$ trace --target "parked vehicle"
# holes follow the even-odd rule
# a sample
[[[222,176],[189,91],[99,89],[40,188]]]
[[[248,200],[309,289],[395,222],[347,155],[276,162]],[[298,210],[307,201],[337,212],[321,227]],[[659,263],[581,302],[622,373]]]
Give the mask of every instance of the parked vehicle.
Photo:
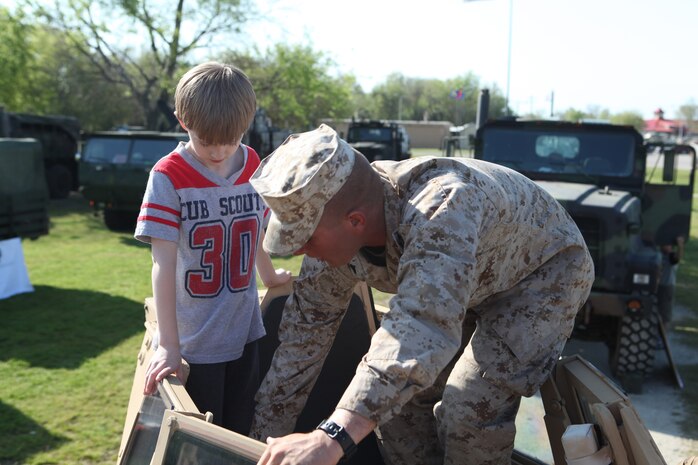
[[[16,237],[34,239],[49,233],[49,220],[48,211],[49,195],[44,174],[44,167],[42,149],[40,142],[34,139],[0,139],[0,241]]]
[[[180,141],[188,141],[187,133],[167,133],[144,131],[111,131],[109,132],[97,132],[86,135],[79,158],[79,170],[81,183],[80,191],[96,212],[102,212],[106,226],[111,230],[120,231],[132,229],[135,225],[151,168],[162,157],[172,152]]]
[[[253,148],[258,154],[261,159],[269,155],[291,134],[290,130],[276,127],[272,125],[271,119],[263,108],[257,108],[255,116],[248,130],[243,138],[243,143]]]
[[[80,138],[80,124],[76,118],[67,116],[46,116],[22,113],[13,113],[7,112],[0,108],[0,137],[9,138],[34,138],[40,142],[45,176],[51,198],[64,198],[68,196],[71,190],[76,190],[79,185],[77,167],[75,156]]]
[[[674,243],[679,236],[689,239],[696,152],[690,145],[662,145],[657,147],[664,165],[654,172],[646,168],[648,148],[634,127],[595,123],[510,119],[486,122],[477,130],[473,157],[507,166],[536,181],[565,207],[580,229],[594,261],[596,275],[590,298],[578,315],[573,337],[604,341],[609,349],[611,369],[628,391],[640,392],[644,378],[652,372],[655,353],[666,330],[658,316],[658,282],[662,267],[661,246]],[[691,158],[681,165],[688,167],[682,182],[677,182],[676,163],[679,157]]]
[[[352,120],[348,127],[346,141],[353,147],[360,152],[371,162],[378,160],[403,160],[410,157],[410,146],[409,137],[405,128],[397,123],[385,121],[373,120],[362,120],[360,121]]]

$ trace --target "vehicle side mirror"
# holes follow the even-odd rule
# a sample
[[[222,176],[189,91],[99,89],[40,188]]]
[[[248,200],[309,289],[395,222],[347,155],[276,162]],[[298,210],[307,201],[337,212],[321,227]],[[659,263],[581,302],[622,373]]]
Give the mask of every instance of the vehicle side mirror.
[[[675,159],[676,161],[675,153],[673,149],[670,149],[663,151],[664,161],[663,173],[662,180],[665,182],[673,182],[675,179]]]

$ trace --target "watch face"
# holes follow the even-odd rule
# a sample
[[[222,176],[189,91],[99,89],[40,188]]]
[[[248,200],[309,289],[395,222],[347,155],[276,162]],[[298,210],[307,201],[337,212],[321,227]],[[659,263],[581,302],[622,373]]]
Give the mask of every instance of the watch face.
[[[342,428],[332,422],[326,421],[322,423],[321,424],[319,428],[320,428],[326,431],[326,432],[329,436],[333,438],[338,434],[341,429]]]
[[[343,427],[338,425],[330,420],[325,420],[319,424],[317,428],[322,430],[332,439],[338,441],[343,450],[345,459],[353,455],[357,448],[356,444],[354,443],[352,439]]]
[[[337,435],[339,433],[340,429],[335,425],[329,425],[329,429],[333,437]]]

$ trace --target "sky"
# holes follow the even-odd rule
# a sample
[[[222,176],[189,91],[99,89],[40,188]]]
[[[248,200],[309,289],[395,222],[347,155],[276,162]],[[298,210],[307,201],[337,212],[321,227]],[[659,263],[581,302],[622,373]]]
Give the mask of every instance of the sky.
[[[336,72],[353,74],[366,93],[394,72],[412,78],[452,79],[472,72],[486,88],[496,87],[505,95],[508,86],[510,105],[517,114],[535,112],[545,115],[562,112],[570,107],[580,110],[609,109],[613,114],[633,110],[649,120],[657,108],[664,109],[666,119],[677,117],[680,105],[698,104],[698,59],[696,33],[698,29],[698,0],[351,0],[347,2],[328,0],[256,0],[259,9],[265,13],[265,19],[245,26],[247,41],[263,49],[277,43],[306,45],[323,52],[336,63]]]

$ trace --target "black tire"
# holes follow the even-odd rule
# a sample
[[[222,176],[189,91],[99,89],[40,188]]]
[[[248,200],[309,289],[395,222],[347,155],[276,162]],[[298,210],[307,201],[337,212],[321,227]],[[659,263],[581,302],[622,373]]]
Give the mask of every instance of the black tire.
[[[132,231],[134,230],[137,218],[137,213],[115,210],[106,208],[104,211],[104,220],[106,227],[110,230],[118,232]]]
[[[73,176],[69,168],[63,165],[56,164],[47,168],[46,178],[50,197],[54,199],[60,199],[67,198],[71,191],[73,186]]]
[[[618,335],[614,352],[611,358],[611,367],[613,374],[619,378],[626,389],[632,392],[640,392],[641,387],[637,384],[654,369],[654,353],[659,335],[658,330],[658,322],[656,312],[652,311],[648,314],[626,315],[620,320]]]

